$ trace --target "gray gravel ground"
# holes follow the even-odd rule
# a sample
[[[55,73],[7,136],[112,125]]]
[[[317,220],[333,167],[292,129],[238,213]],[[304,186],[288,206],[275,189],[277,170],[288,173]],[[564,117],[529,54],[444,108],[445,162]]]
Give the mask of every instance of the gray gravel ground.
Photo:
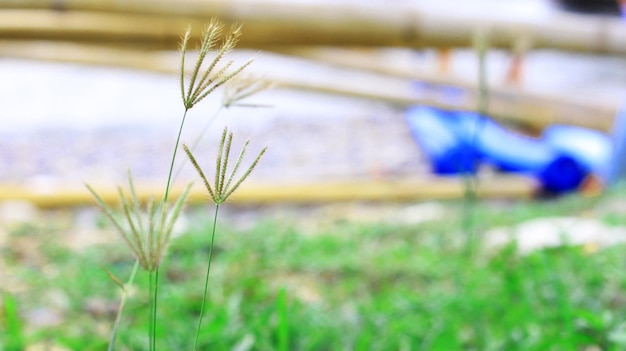
[[[20,183],[39,182],[97,182],[101,180],[122,181],[128,168],[137,178],[164,180],[182,111],[176,76],[109,68],[4,59],[0,61],[0,170],[0,182]],[[251,154],[267,144],[269,151],[253,176],[257,180],[282,182],[299,180],[350,179],[357,177],[393,177],[428,173],[428,166],[404,124],[402,110],[376,102],[304,92],[274,89],[252,98],[249,102],[272,106],[261,108],[232,108],[219,113],[205,141],[197,150],[197,155],[209,167],[222,127],[227,124],[235,133],[235,150],[247,138],[251,139]],[[626,94],[626,64],[622,58],[577,55],[538,50],[527,57],[524,87],[533,91],[556,92],[586,99],[600,98],[618,104]],[[317,80],[352,79],[348,71],[265,53],[259,56],[254,65],[259,73],[275,71],[281,76],[298,75]],[[190,144],[221,103],[217,93],[190,113],[183,141]],[[476,64],[474,55],[468,52],[457,52],[450,73],[471,80]],[[501,52],[494,52],[488,57],[491,81],[501,80],[506,69],[507,56]],[[404,60],[415,60],[422,69],[436,68],[435,55],[429,51],[416,56],[405,51],[396,53],[395,57]],[[187,166],[182,177],[193,177],[193,171]]]
[[[257,180],[270,181],[309,180],[408,175],[427,171],[421,159],[419,150],[405,127],[401,112],[379,104],[339,99],[338,103],[359,106],[353,111],[337,109],[326,112],[300,111],[297,117],[278,109],[271,115],[262,116],[255,120],[256,108],[237,112],[225,111],[218,118],[204,140],[196,149],[196,156],[205,167],[212,167],[218,139],[224,125],[229,125],[235,136],[232,153],[238,152],[245,139],[251,139],[249,155],[253,155],[267,144],[268,151],[252,176]],[[122,180],[128,168],[139,179],[156,180],[165,179],[177,131],[178,117],[156,124],[80,129],[70,127],[48,128],[0,133],[0,182],[58,182],[99,181],[107,179]],[[328,98],[293,93],[277,92],[272,94],[278,104],[281,99],[296,99],[314,103]],[[201,128],[195,121],[190,121],[182,140],[191,145]],[[181,174],[185,179],[193,176],[194,172],[188,163]],[[250,114],[241,119],[231,114]],[[192,118],[207,118],[193,114]],[[185,160],[182,153],[178,161]]]

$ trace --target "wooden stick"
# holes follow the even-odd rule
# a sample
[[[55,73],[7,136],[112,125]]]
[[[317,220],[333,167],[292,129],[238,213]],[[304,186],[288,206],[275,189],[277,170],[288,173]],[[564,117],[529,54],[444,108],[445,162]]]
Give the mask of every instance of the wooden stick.
[[[349,79],[340,80],[330,77],[313,80],[306,76],[280,75],[265,74],[265,79],[274,81],[284,88],[298,89],[386,102],[400,106],[425,105],[454,110],[475,110],[477,103],[477,95],[472,85],[458,80],[434,77],[427,74],[409,74],[387,71],[381,72],[395,75],[384,74],[374,75],[352,70]],[[503,87],[496,87],[491,93],[489,110],[491,116],[497,119],[526,126],[532,129],[539,130],[548,125],[557,123],[575,125],[606,131],[611,131],[618,106],[607,103],[587,102],[544,96]],[[44,60],[50,60],[134,68],[163,73],[174,73],[178,65],[179,56],[176,52],[135,51],[115,46],[46,42],[26,42],[0,41],[0,56]],[[421,95],[416,92],[414,85],[415,79],[439,84],[459,86],[471,92],[457,101],[447,100],[436,94]],[[361,65],[357,68],[370,70],[372,67]]]
[[[522,125],[534,130],[540,130],[551,124],[568,124],[605,131],[612,130],[614,118],[618,110],[618,106],[602,106],[580,105],[576,103],[565,104],[561,102],[541,101],[514,96],[509,98],[502,96],[492,96],[489,101],[489,115],[499,120]],[[459,101],[448,101],[442,97],[419,96],[412,90],[411,82],[399,82],[382,86],[369,84],[364,81],[353,81],[337,83],[331,82],[313,82],[297,78],[293,78],[289,80],[275,80],[279,86],[354,97],[372,100],[378,100],[402,106],[423,105],[436,107],[447,110],[475,111],[478,103],[477,96],[468,96]]]
[[[411,201],[437,199],[458,199],[464,197],[464,183],[460,177],[447,177],[443,178],[432,177],[428,178],[392,180],[369,180],[326,182],[299,184],[252,184],[244,185],[228,201],[237,204],[262,203],[323,203],[345,201]],[[58,186],[51,188],[33,188],[25,186],[0,184],[0,201],[10,201],[14,200],[27,201],[43,208],[90,205],[95,203],[91,195],[84,187]],[[477,193],[481,198],[531,198],[535,192],[536,184],[532,179],[516,176],[504,175],[490,178],[480,182]],[[158,198],[163,189],[161,185],[146,185],[144,181],[137,189],[138,196],[143,202],[151,196]],[[117,188],[113,186],[93,186],[106,203],[115,204],[119,201]],[[195,186],[189,194],[188,202],[192,204],[206,204],[208,197],[206,191],[199,186]],[[171,193],[172,199],[180,195],[181,188],[173,188]]]
[[[151,72],[172,74],[177,72],[180,62],[180,54],[175,51],[166,51],[144,50],[114,45],[108,45],[54,41],[32,41],[0,40],[0,57],[41,61],[66,62],[80,64],[137,69]]]
[[[620,54],[626,53],[626,23],[618,19],[556,14],[532,21],[513,18],[489,19],[472,17],[445,10],[435,11],[417,3],[411,4],[396,3],[392,6],[376,4],[319,3],[315,4],[265,1],[243,2],[223,0],[201,1],[157,1],[55,0],[39,1],[35,0],[9,1],[0,4],[5,9],[0,12],[0,38],[72,40],[91,42],[112,42],[172,49],[176,47],[181,32],[190,24],[197,28],[214,16],[228,23],[244,23],[246,34],[242,38],[240,47],[266,48],[272,46],[299,45],[438,47],[471,46],[472,36],[478,29],[488,34],[492,47],[509,47],[520,37],[528,38],[535,48],[556,48],[566,50]]]
[[[278,50],[282,54],[297,56],[346,68],[356,69],[395,77],[404,78],[432,85],[455,87],[467,90],[473,94],[477,94],[477,80],[467,80],[447,74],[442,74],[437,70],[424,70],[404,62],[388,62],[383,53],[376,49],[363,49],[327,47],[328,48],[312,47],[291,47]],[[498,83],[492,83],[488,86],[489,94],[497,99],[531,101],[543,104],[569,106],[573,109],[582,109],[586,111],[591,105],[607,111],[614,109],[615,103],[607,100],[599,100],[595,98],[591,100],[578,96],[574,100],[568,96],[551,94],[543,92],[540,94],[524,89],[517,85],[512,85],[503,81]]]

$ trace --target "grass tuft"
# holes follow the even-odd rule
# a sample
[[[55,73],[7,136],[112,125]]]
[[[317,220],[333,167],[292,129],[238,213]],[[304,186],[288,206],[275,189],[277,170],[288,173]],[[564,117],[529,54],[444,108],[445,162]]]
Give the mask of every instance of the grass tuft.
[[[128,194],[119,186],[118,191],[121,216],[117,216],[105,203],[93,188],[86,185],[106,217],[121,235],[126,244],[136,258],[129,280],[125,285],[112,273],[107,270],[107,274],[122,291],[122,297],[109,343],[109,351],[114,348],[122,314],[130,286],[134,283],[135,274],[139,266],[149,273],[149,286],[148,350],[156,351],[158,294],[160,276],[159,269],[168,248],[174,226],[190,189],[188,184],[171,209],[168,202],[171,185],[178,172],[173,174],[177,153],[188,112],[217,88],[229,82],[245,69],[254,60],[250,60],[232,70],[233,60],[219,66],[225,56],[234,49],[241,35],[241,25],[233,26],[218,47],[217,42],[222,38],[223,24],[214,18],[204,29],[197,58],[190,73],[186,73],[186,59],[191,32],[189,27],[181,38],[180,87],[184,111],[178,130],[171,160],[163,197],[158,203],[151,197],[143,207],[138,199],[130,172],[128,178]],[[227,130],[225,129],[218,152],[215,189],[211,188],[188,147],[183,147],[195,166],[217,205],[225,201],[240,185],[247,177],[266,150],[262,151],[243,175],[233,183],[234,177],[244,156],[248,142],[246,142],[230,176],[226,177],[232,137],[230,133],[226,141]],[[207,272],[204,286],[205,290],[194,345],[195,351],[200,330],[208,285],[211,257],[215,234],[215,224],[218,212],[216,208]],[[261,85],[244,91],[228,98],[230,103],[243,99],[261,90],[266,85]],[[209,60],[210,52],[215,54]],[[204,135],[204,131],[198,137]]]

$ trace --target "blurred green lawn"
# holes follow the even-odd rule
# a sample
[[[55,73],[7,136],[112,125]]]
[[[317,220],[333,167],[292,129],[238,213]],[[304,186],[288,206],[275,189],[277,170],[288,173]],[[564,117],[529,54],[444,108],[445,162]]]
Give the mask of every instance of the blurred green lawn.
[[[477,247],[469,250],[464,243],[463,203],[446,203],[449,217],[413,225],[386,222],[360,223],[338,219],[315,226],[301,226],[298,217],[288,221],[267,218],[246,231],[223,224],[218,229],[208,305],[199,350],[626,350],[626,247],[622,244],[599,250],[576,246],[539,250],[522,257],[513,245],[496,250]],[[105,350],[120,293],[115,283],[108,278],[103,266],[125,281],[134,263],[120,241],[75,252],[63,245],[55,228],[48,228],[49,235],[38,237],[37,259],[26,259],[12,242],[42,234],[37,224],[14,229],[2,254],[7,273],[21,286],[5,291],[0,319],[1,350],[41,349],[56,350]],[[186,233],[175,239],[162,269],[158,323],[158,348],[164,350],[191,350],[200,301],[209,241],[209,208],[188,209],[191,226]],[[606,203],[626,200],[624,191],[598,198],[569,197],[541,202],[479,203],[471,211],[475,233],[541,216],[575,216],[592,217],[614,226],[624,225],[626,218]],[[147,350],[148,275],[140,271],[124,316],[116,350]],[[46,313],[57,316],[46,321]]]

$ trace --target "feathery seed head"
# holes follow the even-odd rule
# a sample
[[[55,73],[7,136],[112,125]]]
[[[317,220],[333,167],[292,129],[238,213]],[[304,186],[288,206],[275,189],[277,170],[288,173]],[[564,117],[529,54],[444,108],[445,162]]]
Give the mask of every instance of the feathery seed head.
[[[226,201],[232,194],[245,180],[256,166],[266,150],[266,148],[262,149],[250,166],[246,170],[242,176],[236,182],[234,179],[244,157],[249,141],[245,142],[232,170],[227,174],[228,163],[230,156],[230,151],[233,135],[225,128],[223,132],[218,150],[216,161],[215,179],[213,187],[210,183],[189,148],[185,145],[183,145],[184,150],[194,167],[197,171],[210,195],[214,203],[218,205]]]
[[[181,42],[181,65],[180,84],[183,103],[186,110],[190,109],[216,89],[234,77],[246,68],[253,61],[250,60],[230,71],[233,61],[228,61],[220,68],[217,67],[224,56],[234,49],[238,42],[241,35],[241,25],[234,25],[224,38],[219,48],[215,50],[214,55],[210,62],[206,62],[207,56],[216,45],[218,39],[222,36],[223,24],[216,19],[212,19],[203,32],[197,59],[189,76],[189,81],[186,86],[185,81],[187,76],[185,73],[185,60],[190,33],[188,29]]]
[[[121,235],[124,241],[138,260],[142,268],[150,272],[155,271],[163,258],[170,241],[175,222],[178,218],[191,186],[187,185],[171,209],[164,201],[156,202],[152,197],[143,208],[141,205],[129,174],[129,188],[130,196],[126,195],[125,191],[119,186],[118,193],[121,205],[121,216],[115,215],[113,211],[90,186],[86,185],[88,189],[94,197],[99,207],[103,210],[104,214]]]
[[[223,106],[227,108],[231,106],[242,106],[259,107],[262,105],[248,105],[239,103],[240,101],[265,90],[274,87],[276,83],[256,77],[248,74],[249,75],[238,76],[234,78],[225,85],[222,101]]]

